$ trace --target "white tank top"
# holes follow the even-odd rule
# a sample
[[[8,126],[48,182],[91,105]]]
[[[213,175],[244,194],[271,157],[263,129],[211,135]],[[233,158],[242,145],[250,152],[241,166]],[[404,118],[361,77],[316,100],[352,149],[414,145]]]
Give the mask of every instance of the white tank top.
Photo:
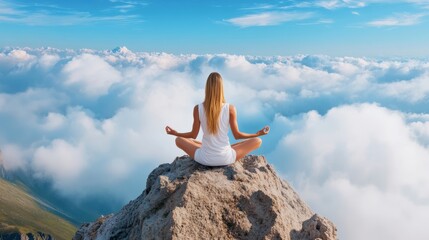
[[[228,135],[229,127],[229,103],[224,103],[221,109],[219,120],[219,128],[217,134],[210,134],[207,128],[207,121],[204,106],[201,102],[198,106],[199,117],[202,129],[203,130],[202,147],[196,151],[195,156],[195,160],[200,163],[204,165],[213,166],[218,166],[227,165],[235,162],[236,155],[235,151],[231,148]]]

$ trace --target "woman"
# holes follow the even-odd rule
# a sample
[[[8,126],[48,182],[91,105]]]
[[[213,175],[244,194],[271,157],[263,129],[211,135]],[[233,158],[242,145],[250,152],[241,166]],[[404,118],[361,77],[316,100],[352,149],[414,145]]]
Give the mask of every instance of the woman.
[[[213,72],[208,77],[205,90],[205,98],[204,102],[195,106],[193,112],[193,116],[194,120],[191,132],[179,133],[167,125],[165,129],[167,134],[177,136],[176,141],[176,145],[199,163],[210,166],[221,166],[230,164],[242,158],[250,152],[256,149],[261,145],[262,141],[258,136],[266,135],[269,131],[269,127],[267,126],[255,133],[251,134],[240,132],[238,127],[236,110],[234,106],[225,102],[222,77],[219,73]],[[229,126],[235,139],[249,139],[232,145],[230,145],[228,136],[228,132]],[[203,132],[202,142],[195,140],[199,133],[200,125],[201,125]]]

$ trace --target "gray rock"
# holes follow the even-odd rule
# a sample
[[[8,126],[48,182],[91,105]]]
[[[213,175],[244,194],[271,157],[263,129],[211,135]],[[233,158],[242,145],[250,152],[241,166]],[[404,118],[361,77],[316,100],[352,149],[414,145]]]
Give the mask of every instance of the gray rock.
[[[293,239],[336,239],[336,228],[329,221],[314,214],[287,182],[281,180],[275,172],[273,167],[261,156],[248,156],[229,166],[221,167],[209,167],[198,164],[187,156],[176,158],[173,163],[160,165],[149,174],[145,191],[140,196],[123,207],[118,213],[101,217],[94,222],[82,225],[74,237],[73,240],[134,239]]]
[[[303,222],[301,231],[292,231],[291,237],[295,240],[311,240],[316,239],[325,240],[336,239],[336,232],[337,230],[333,223],[327,219],[316,214],[309,219]]]
[[[32,233],[28,233],[12,232],[9,232],[5,233],[0,233],[0,240],[56,240],[48,234],[42,233],[43,232]]]

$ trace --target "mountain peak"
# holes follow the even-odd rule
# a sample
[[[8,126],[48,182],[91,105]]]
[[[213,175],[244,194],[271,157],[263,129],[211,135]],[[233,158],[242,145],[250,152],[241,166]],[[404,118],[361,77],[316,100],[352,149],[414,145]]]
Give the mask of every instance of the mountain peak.
[[[132,51],[130,51],[127,47],[123,46],[118,47],[120,46],[117,47],[111,50],[113,54],[114,53],[127,54],[132,53]]]
[[[177,158],[170,164],[162,164],[149,174],[146,184],[146,188],[140,196],[123,207],[118,213],[100,217],[95,222],[83,224],[74,237],[73,240],[106,239],[141,239],[145,238],[174,239],[274,239],[314,239],[319,238],[325,240],[336,239],[336,228],[329,220],[314,214],[287,182],[280,179],[271,165],[261,156],[247,156],[234,164],[223,167],[211,167],[200,165],[188,157]]]

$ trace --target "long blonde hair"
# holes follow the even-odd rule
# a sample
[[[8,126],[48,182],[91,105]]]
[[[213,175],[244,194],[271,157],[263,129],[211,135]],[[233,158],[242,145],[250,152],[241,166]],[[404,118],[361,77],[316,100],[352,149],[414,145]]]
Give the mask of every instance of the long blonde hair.
[[[222,78],[220,74],[216,72],[212,72],[207,79],[205,90],[205,99],[203,103],[205,111],[207,122],[207,127],[210,134],[216,134],[219,129],[219,121],[222,104],[225,103],[224,93],[223,88],[223,82]]]

